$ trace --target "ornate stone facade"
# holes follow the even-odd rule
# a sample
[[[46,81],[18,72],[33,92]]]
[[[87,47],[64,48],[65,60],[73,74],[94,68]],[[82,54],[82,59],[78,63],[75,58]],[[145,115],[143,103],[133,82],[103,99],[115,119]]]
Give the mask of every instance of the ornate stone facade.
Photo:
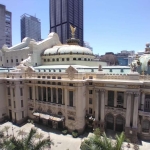
[[[8,119],[17,124],[20,124],[29,118],[49,126],[49,127],[61,129],[67,127],[70,132],[76,129],[81,133],[85,130],[92,130],[98,126],[103,131],[109,129],[120,132],[125,131],[126,136],[134,142],[138,141],[137,137],[141,137],[143,139],[150,140],[150,96],[149,87],[150,76],[147,70],[146,75],[137,72],[138,70],[131,71],[129,67],[115,66],[104,66],[108,63],[102,62],[94,62],[92,52],[81,47],[79,48],[73,45],[67,45],[67,51],[61,45],[56,34],[53,33],[49,35],[48,39],[40,43],[32,42],[29,45],[32,46],[29,51],[24,46],[24,53],[32,51],[32,55],[25,59],[15,68],[4,68],[8,66],[4,60],[0,62],[0,65],[5,67],[0,68],[1,73],[0,74],[0,122]],[[25,44],[21,43],[18,49],[18,54],[16,54],[19,59],[21,46],[23,45],[29,46]],[[10,52],[9,49],[4,52],[6,57]],[[61,47],[61,53],[58,53],[57,49]],[[12,57],[8,58],[10,63]],[[15,46],[14,49],[17,51]],[[83,51],[86,53],[81,53]]]

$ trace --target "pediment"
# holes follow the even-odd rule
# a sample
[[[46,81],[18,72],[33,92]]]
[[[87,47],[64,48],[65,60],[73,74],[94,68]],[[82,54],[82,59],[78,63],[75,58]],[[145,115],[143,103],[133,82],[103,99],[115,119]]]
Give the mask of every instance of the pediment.
[[[77,70],[77,69],[71,66],[70,66],[66,69],[66,73],[68,73],[68,78],[71,80],[75,79],[74,78],[74,74],[79,72]]]

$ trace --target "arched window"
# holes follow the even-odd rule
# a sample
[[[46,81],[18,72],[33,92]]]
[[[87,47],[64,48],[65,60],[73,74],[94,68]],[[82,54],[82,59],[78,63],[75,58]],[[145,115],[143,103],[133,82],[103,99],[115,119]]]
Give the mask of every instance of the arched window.
[[[58,115],[62,116],[62,112],[58,112]]]
[[[148,120],[144,120],[142,124],[142,132],[149,132],[149,129],[150,125]]]

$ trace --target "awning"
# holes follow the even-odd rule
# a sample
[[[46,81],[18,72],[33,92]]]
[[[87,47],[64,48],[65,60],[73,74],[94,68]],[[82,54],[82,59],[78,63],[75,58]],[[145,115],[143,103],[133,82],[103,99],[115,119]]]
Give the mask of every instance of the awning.
[[[36,116],[37,116],[44,119],[49,120],[50,118],[50,120],[58,122],[63,120],[64,118],[63,117],[61,118],[54,116],[46,114],[34,112],[33,115]]]
[[[60,122],[58,121],[62,121],[62,118],[54,117],[55,116],[50,116],[50,120]]]
[[[48,120],[50,117],[50,115],[44,114],[40,114],[40,118],[42,118]]]
[[[33,114],[34,116],[38,116],[39,118],[39,113],[34,112]]]

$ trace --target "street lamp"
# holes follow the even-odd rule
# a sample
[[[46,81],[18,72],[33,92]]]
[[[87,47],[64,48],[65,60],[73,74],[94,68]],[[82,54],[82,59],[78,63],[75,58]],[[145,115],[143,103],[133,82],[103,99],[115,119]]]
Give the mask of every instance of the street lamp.
[[[14,129],[12,125],[12,132],[14,138]]]
[[[49,150],[51,149],[50,138],[50,132],[48,132],[49,145]]]

